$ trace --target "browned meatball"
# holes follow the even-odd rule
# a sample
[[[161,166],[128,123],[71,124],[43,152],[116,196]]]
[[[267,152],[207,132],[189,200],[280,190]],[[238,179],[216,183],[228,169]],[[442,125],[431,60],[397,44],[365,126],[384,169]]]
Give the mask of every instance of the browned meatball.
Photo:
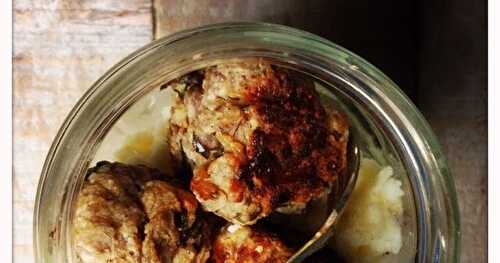
[[[174,262],[185,263],[206,262],[210,256],[210,243],[208,227],[203,220],[196,218],[197,202],[194,196],[190,193],[180,189],[173,187],[165,182],[159,181],[151,181],[146,183],[144,190],[141,196],[141,200],[149,220],[145,227],[145,238],[143,245],[144,262],[157,263]]]
[[[232,225],[223,229],[221,233],[217,237],[214,243],[213,255],[212,258],[215,263],[277,263],[286,262],[292,255],[291,250],[276,236],[266,232],[256,229],[252,227]]]
[[[158,176],[153,170],[140,166],[132,167],[114,163],[101,162],[94,168],[89,171],[89,175],[79,195],[77,203],[73,229],[76,254],[82,262],[141,262],[141,227],[144,223],[146,218],[138,200],[141,184],[146,180]]]
[[[345,170],[348,129],[345,117],[335,111],[327,112],[321,103],[312,81],[298,73],[273,66],[261,59],[248,59],[216,65],[196,73],[190,82],[188,77],[170,84],[179,94],[178,102],[173,109],[171,121],[171,143],[174,154],[179,160],[184,155],[194,169],[191,189],[206,210],[213,212],[231,222],[245,225],[253,223],[277,209],[286,212],[301,210],[310,200],[326,194],[334,181]]]
[[[89,170],[89,176],[85,182],[77,200],[75,218],[73,224],[74,241],[76,254],[81,262],[149,262],[154,263],[177,262],[205,262],[210,256],[210,250],[209,229],[202,219],[196,218],[197,202],[193,194],[158,179],[164,179],[163,175],[156,170],[141,166],[133,166],[116,163],[102,162],[95,167]]]

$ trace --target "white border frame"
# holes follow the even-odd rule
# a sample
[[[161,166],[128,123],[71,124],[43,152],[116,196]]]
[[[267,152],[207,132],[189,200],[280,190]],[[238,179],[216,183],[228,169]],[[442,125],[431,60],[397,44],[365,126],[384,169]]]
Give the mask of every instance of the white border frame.
[[[0,43],[0,65],[2,72],[0,76],[0,143],[2,151],[0,153],[0,232],[3,236],[0,240],[0,256],[3,262],[12,262],[12,207],[12,176],[13,178],[12,160],[12,68],[12,1],[0,1],[0,20],[2,40]]]

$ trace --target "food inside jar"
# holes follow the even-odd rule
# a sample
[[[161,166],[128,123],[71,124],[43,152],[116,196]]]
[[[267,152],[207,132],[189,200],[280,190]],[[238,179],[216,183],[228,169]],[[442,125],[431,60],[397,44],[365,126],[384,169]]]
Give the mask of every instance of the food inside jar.
[[[135,132],[127,135],[122,143],[114,139],[110,150],[100,150],[95,158],[124,162],[101,162],[90,169],[77,200],[73,226],[74,249],[80,262],[285,262],[302,246],[309,236],[296,229],[282,229],[268,220],[273,214],[278,213],[295,218],[302,215],[311,203],[323,199],[329,192],[333,183],[344,173],[348,162],[346,155],[349,132],[347,117],[335,108],[321,102],[313,81],[301,73],[273,65],[265,59],[245,59],[230,61],[189,73],[162,86],[162,95],[151,98],[156,103],[148,103],[145,110],[139,110],[121,120],[121,131],[127,131],[129,124]],[[347,214],[351,222],[341,224],[342,243],[337,242],[310,257],[306,262],[344,262],[338,255],[351,262],[359,262],[354,256],[360,244],[365,247],[377,247],[373,243],[349,242],[349,232],[361,227],[352,207]],[[397,253],[400,247],[395,238],[387,253]],[[370,209],[372,202],[359,202],[361,207]],[[390,231],[397,233],[402,231],[397,224]],[[358,196],[362,195],[363,188],[357,187]],[[369,260],[371,255],[365,252],[364,257]],[[399,195],[392,201],[401,202]],[[374,235],[383,235],[383,229]],[[350,207],[358,205],[355,200]],[[401,214],[393,214],[395,219]],[[145,127],[142,131],[137,126]]]
[[[213,262],[218,263],[257,262],[286,262],[289,257],[293,254],[291,249],[281,240],[276,236],[268,232],[253,227],[236,225],[230,225],[225,227],[219,232],[214,241],[213,256]]]
[[[333,183],[346,169],[346,152],[348,137],[348,124],[344,115],[334,110],[327,111],[323,106],[311,80],[292,71],[277,67],[262,59],[255,59],[221,64],[195,72],[169,84],[178,94],[170,122],[171,132],[171,150],[179,163],[184,157],[193,169],[191,189],[205,210],[212,212],[235,224],[251,225],[275,211],[298,213],[306,207],[307,203],[328,193]]]
[[[210,256],[211,240],[210,226],[199,210],[197,201],[191,193],[182,189],[169,181],[167,177],[157,170],[143,166],[124,165],[120,163],[100,162],[97,166],[89,170],[89,175],[79,195],[73,224],[74,246],[77,257],[81,262],[149,262],[155,263],[168,262],[205,262]]]

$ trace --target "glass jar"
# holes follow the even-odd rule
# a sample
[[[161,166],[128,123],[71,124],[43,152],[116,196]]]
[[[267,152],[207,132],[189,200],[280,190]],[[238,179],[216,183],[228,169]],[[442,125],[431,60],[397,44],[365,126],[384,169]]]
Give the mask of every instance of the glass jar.
[[[34,243],[37,262],[72,262],[71,227],[74,203],[88,168],[105,137],[116,122],[128,109],[146,95],[157,90],[166,82],[191,71],[219,63],[226,59],[250,57],[264,57],[278,65],[300,71],[314,78],[318,82],[319,92],[347,113],[353,132],[359,139],[362,152],[382,163],[390,164],[401,177],[405,194],[404,245],[414,249],[406,256],[409,262],[459,262],[460,246],[459,215],[454,184],[435,136],[420,113],[395,84],[376,68],[354,54],[316,35],[283,26],[259,23],[227,23],[202,27],[185,31],[157,40],[133,53],[113,67],[87,91],[67,117],[52,145],[44,165],[37,192],[34,217]]]

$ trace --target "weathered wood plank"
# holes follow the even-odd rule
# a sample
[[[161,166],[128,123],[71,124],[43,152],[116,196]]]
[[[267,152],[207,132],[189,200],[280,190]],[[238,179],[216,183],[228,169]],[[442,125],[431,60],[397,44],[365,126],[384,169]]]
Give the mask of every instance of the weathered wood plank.
[[[19,0],[14,2],[14,55],[13,59],[14,87],[14,197],[14,252],[15,262],[34,262],[32,247],[32,219],[35,193],[43,161],[50,145],[58,129],[66,115],[86,89],[104,72],[127,54],[150,41],[152,36],[151,2],[147,0],[116,1],[106,0],[79,1],[74,0]]]

